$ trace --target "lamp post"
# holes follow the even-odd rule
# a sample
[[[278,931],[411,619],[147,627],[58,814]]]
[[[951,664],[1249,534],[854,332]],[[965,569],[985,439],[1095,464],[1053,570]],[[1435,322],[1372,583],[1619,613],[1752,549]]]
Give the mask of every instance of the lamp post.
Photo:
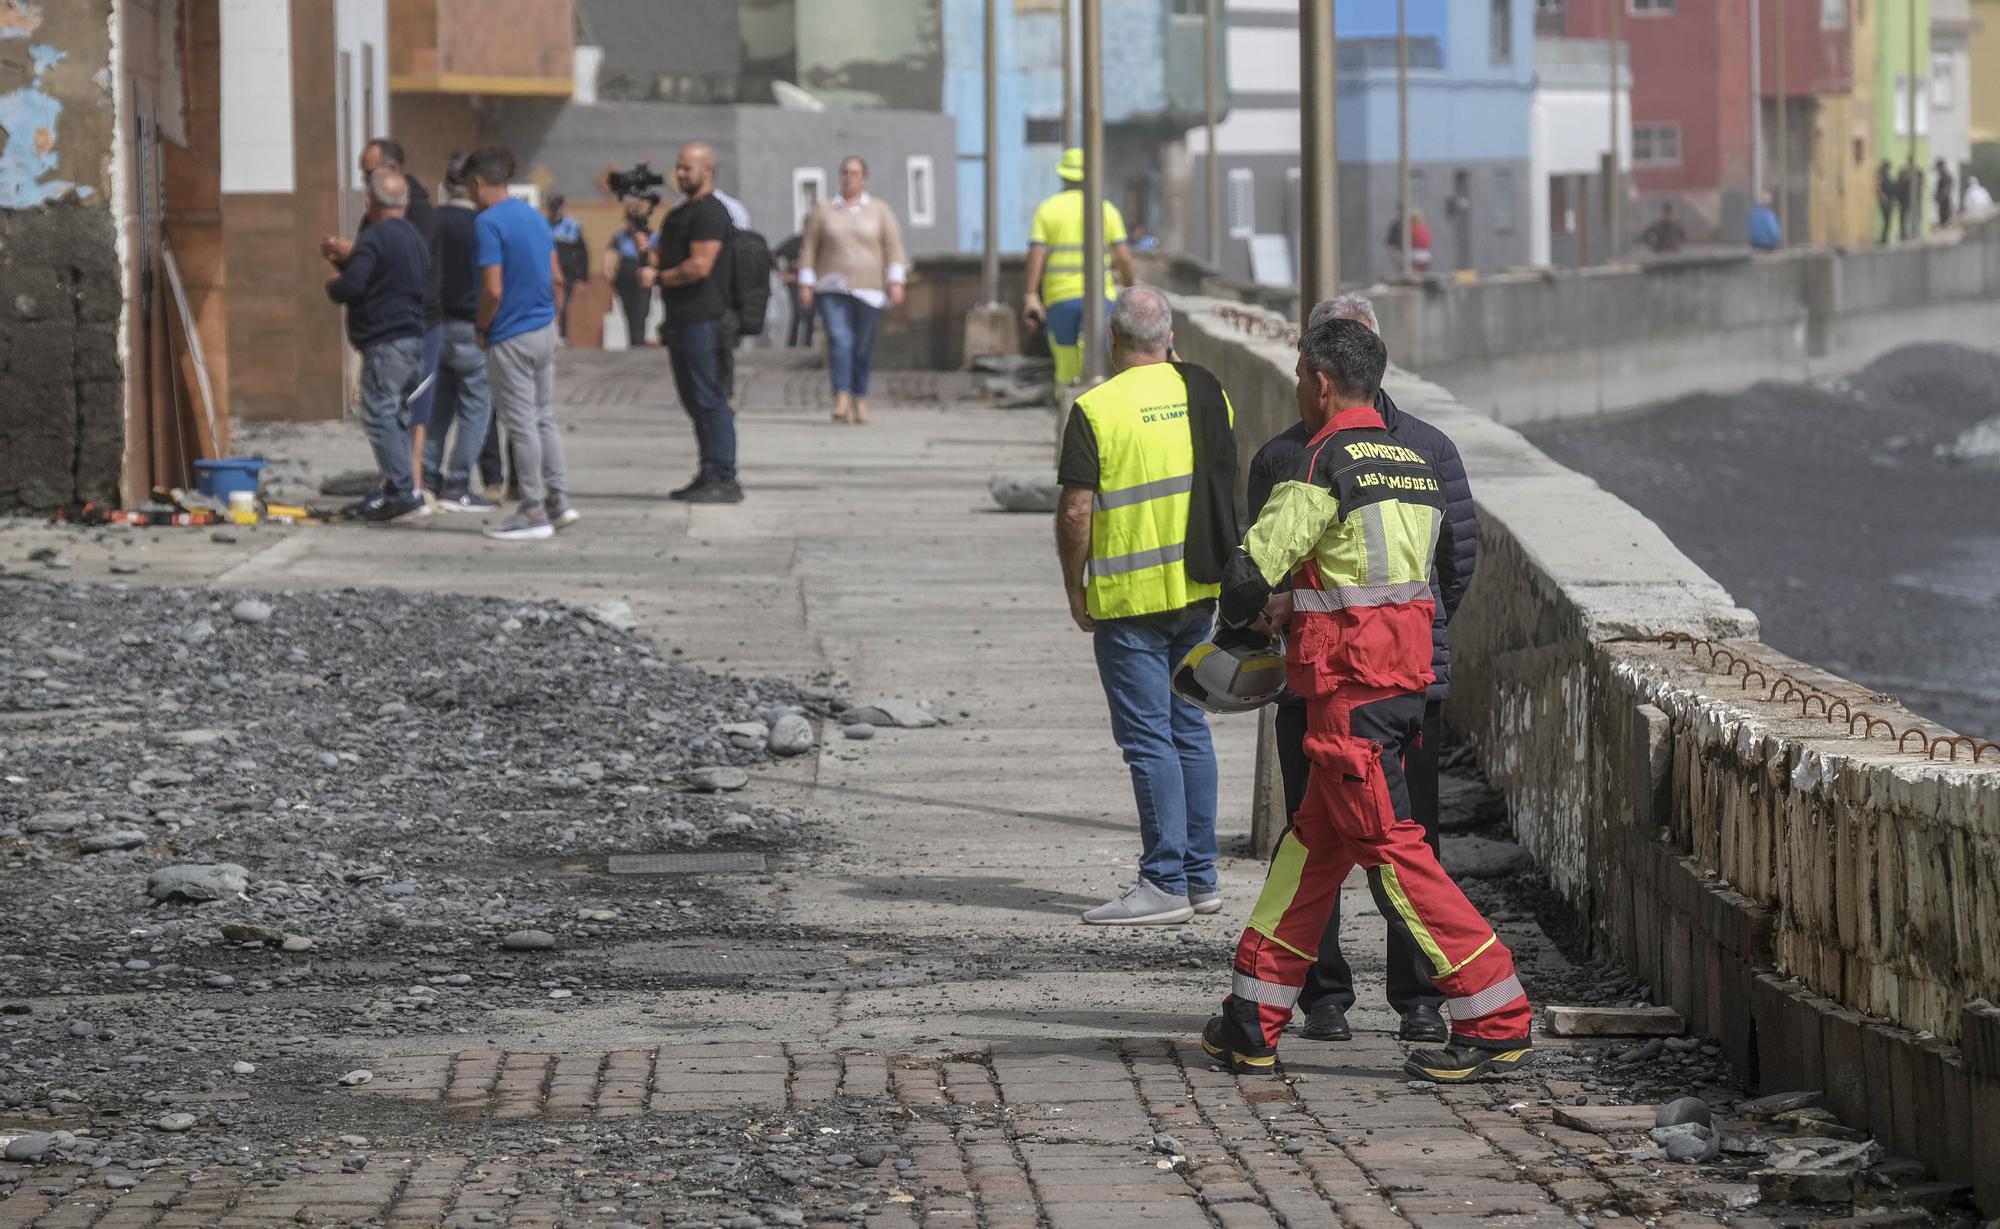
[[[1302,195],[1300,313],[1302,321],[1316,303],[1336,292],[1338,284],[1338,183],[1335,111],[1336,72],[1335,47],[1335,0],[1300,0]]]
[[[1216,129],[1219,106],[1219,65],[1220,11],[1222,0],[1206,0],[1203,58],[1206,157],[1204,170],[1207,219],[1207,253],[1210,266],[1220,272],[1222,255],[1221,185]]]
[[[1101,0],[1081,0],[1082,147],[1084,158],[1084,250],[1085,298],[1082,336],[1085,358],[1084,376],[1086,383],[1097,383],[1105,374],[1106,324],[1105,301],[1104,160]]]
[[[986,0],[984,18],[984,133],[983,159],[984,201],[982,271],[982,287],[985,304],[1000,303],[1000,270],[998,236],[999,214],[998,196],[999,188],[997,160],[999,127],[997,101],[998,56],[997,51],[998,6],[1001,0]]]
[[[1406,0],[1397,0],[1398,188],[1400,218],[1398,224],[1402,275],[1407,278],[1413,275],[1413,256],[1411,248],[1411,177],[1409,150],[1409,99],[1408,88],[1409,54],[1406,14]]]

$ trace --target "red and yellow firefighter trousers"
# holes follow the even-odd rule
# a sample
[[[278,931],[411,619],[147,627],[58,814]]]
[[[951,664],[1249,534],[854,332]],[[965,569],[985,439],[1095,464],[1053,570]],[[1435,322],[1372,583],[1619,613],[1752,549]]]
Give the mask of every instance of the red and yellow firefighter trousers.
[[[1532,1013],[1508,949],[1442,868],[1410,813],[1400,759],[1422,733],[1423,693],[1343,684],[1325,697],[1308,696],[1305,750],[1311,764],[1306,798],[1273,858],[1267,880],[1236,952],[1232,991],[1223,1008],[1234,1030],[1256,1047],[1275,1048],[1317,958],[1317,949],[1338,893],[1354,866],[1379,870],[1385,894],[1431,968],[1436,984],[1446,996],[1454,1041],[1492,1048],[1512,1048],[1529,1043]]]

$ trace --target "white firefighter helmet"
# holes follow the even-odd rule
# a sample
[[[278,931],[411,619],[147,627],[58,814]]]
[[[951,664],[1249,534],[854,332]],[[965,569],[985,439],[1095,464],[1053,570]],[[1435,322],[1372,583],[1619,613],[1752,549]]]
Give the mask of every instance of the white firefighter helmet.
[[[1195,647],[1175,669],[1171,688],[1181,698],[1210,713],[1223,714],[1255,711],[1276,698],[1285,683],[1285,660],[1273,643],[1253,634],[1221,628],[1215,635]]]

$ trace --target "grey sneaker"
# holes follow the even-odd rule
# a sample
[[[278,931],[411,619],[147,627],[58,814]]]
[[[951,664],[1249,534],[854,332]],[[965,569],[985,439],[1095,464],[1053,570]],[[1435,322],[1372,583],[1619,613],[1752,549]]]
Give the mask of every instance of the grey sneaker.
[[[1223,906],[1221,890],[1217,887],[1208,889],[1190,889],[1189,900],[1194,913],[1201,915],[1210,915],[1220,912]]]
[[[567,528],[579,522],[582,517],[562,492],[549,495],[545,501],[545,512],[553,527],[558,530]]]
[[[1187,896],[1171,894],[1143,878],[1124,889],[1118,898],[1082,913],[1082,921],[1087,924],[1110,925],[1164,925],[1184,923],[1191,919],[1194,913]]]
[[[498,525],[485,527],[485,536],[500,540],[531,540],[552,538],[555,531],[543,509],[524,505]]]

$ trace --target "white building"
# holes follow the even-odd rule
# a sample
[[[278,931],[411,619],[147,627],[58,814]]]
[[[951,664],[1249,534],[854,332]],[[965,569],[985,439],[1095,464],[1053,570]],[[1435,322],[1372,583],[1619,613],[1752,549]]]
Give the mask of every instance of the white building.
[[[1530,264],[1574,266],[1582,255],[1599,259],[1605,250],[1601,176],[1605,157],[1610,153],[1612,114],[1609,51],[1603,40],[1539,37],[1535,41],[1535,84],[1530,107]],[[1631,165],[1630,70],[1621,50],[1616,99],[1620,180],[1628,185]],[[1634,237],[1651,220],[1629,217],[1629,207],[1621,209],[1623,234]]]

